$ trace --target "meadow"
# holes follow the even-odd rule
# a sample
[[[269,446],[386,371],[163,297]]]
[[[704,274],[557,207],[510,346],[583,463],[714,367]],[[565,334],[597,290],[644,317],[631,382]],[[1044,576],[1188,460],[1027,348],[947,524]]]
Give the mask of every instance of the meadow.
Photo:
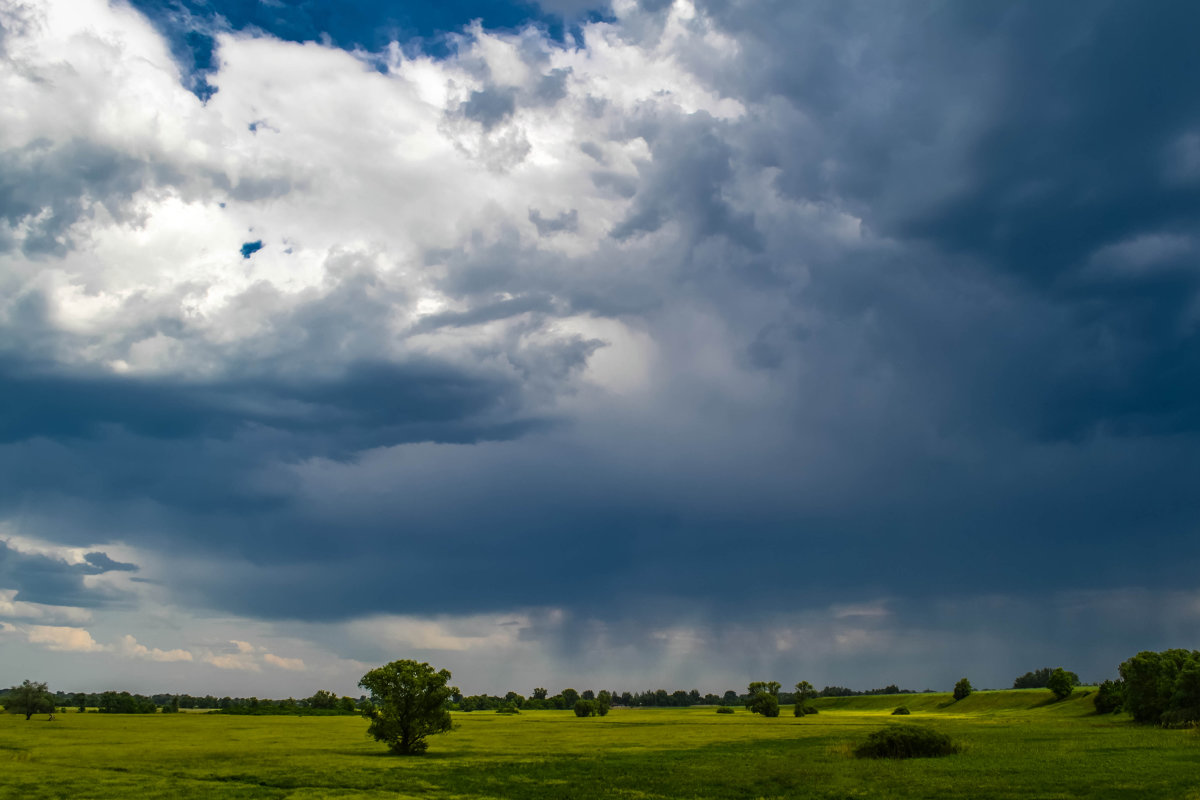
[[[719,715],[712,706],[681,709],[614,709],[606,718],[576,718],[571,711],[534,711],[508,716],[487,712],[455,713],[456,730],[432,738],[428,755],[399,758],[366,735],[366,721],[356,717],[253,717],[201,714],[115,715],[69,712],[48,723],[46,716],[0,715],[0,798],[560,798],[1161,798],[1200,800],[1200,734],[1135,725],[1122,715],[1097,716],[1084,690],[1058,703],[1047,690],[977,692],[957,704],[946,694],[825,698],[815,702],[821,713],[795,719],[789,707],[775,720],[738,711]],[[878,761],[855,759],[850,752],[868,733],[895,722],[926,724],[949,734],[963,746],[960,754],[938,759]],[[900,703],[912,710],[910,717],[889,714]]]

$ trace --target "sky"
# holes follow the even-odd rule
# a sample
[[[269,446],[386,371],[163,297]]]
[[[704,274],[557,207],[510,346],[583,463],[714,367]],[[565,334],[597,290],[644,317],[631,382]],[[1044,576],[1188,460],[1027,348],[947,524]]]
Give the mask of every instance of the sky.
[[[958,678],[1001,689],[1025,671],[1055,665],[1101,681],[1138,650],[1200,646],[1200,52],[1194,45],[1200,8],[1189,2],[981,3],[754,0],[568,0],[414,3],[311,0],[0,0],[0,574],[0,685],[42,679],[53,689],[305,697],[322,688],[354,696],[366,670],[401,657],[431,662],[469,694],[566,688],[743,690],[749,681],[948,690]]]

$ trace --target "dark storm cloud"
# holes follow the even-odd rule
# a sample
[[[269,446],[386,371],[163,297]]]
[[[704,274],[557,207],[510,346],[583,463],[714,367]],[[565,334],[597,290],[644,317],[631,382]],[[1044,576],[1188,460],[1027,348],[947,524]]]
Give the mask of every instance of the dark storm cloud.
[[[1188,237],[1200,215],[1200,182],[1189,176],[1179,145],[1200,126],[1200,101],[1184,76],[1200,73],[1200,56],[1187,39],[1200,14],[1191,3],[1167,3],[1150,13],[1133,3],[1098,4],[1084,8],[1029,3],[881,8],[876,5],[762,3],[760,15],[716,0],[700,3],[728,30],[758,43],[721,82],[725,91],[785,101],[775,120],[742,138],[747,155],[779,169],[775,186],[800,202],[844,203],[873,231],[906,245],[893,264],[846,268],[844,258],[812,265],[804,302],[850,315],[867,311],[888,327],[879,341],[881,361],[942,370],[947,399],[965,408],[989,404],[987,386],[994,385],[1033,437],[1075,439],[1102,430],[1132,435],[1194,431],[1200,418],[1199,341],[1194,319],[1200,276],[1186,247],[1174,255],[1176,267],[1154,262],[1107,273],[1093,265],[1095,256],[1146,238]],[[970,283],[1009,306],[1007,319],[978,324],[954,312],[963,295],[949,292]],[[754,351],[768,363],[780,360],[778,331],[792,327],[786,317],[775,322],[774,345],[757,344]],[[947,271],[945,295],[935,286],[920,286],[921,303],[912,289]],[[999,367],[989,376],[976,366],[983,360]],[[897,284],[896,271],[919,284]],[[650,210],[633,222],[655,223]]]
[[[118,562],[114,560],[105,553],[97,551],[93,551],[85,554],[84,559],[90,567],[88,571],[94,574],[100,574],[110,571],[137,571],[138,567],[134,564],[123,562]]]
[[[227,438],[244,428],[261,427],[296,435],[320,435],[325,446],[344,452],[411,441],[473,441],[507,434],[514,419],[501,419],[488,426],[486,414],[515,401],[517,387],[510,381],[465,373],[439,363],[368,363],[349,364],[342,374],[322,380],[261,377],[203,383],[118,377],[40,374],[10,363],[0,366],[6,390],[0,402],[0,441],[17,442],[37,438],[61,439],[94,438],[113,426],[139,436],[168,439]]]
[[[117,562],[102,552],[91,552],[85,555],[86,563],[76,564],[37,553],[27,553],[14,548],[6,541],[0,539],[0,585],[17,591],[16,601],[63,606],[98,607],[114,599],[111,590],[90,589],[84,584],[83,576],[101,574],[113,571],[137,571],[136,565]]]
[[[458,334],[503,321],[513,328],[464,358],[388,360],[377,355],[402,300],[359,264],[348,263],[321,301],[272,312],[284,299],[261,285],[233,301],[235,311],[264,312],[271,324],[236,353],[216,353],[228,374],[201,381],[90,375],[9,359],[0,409],[7,510],[25,509],[40,530],[96,518],[104,531],[149,545],[166,538],[188,556],[224,560],[222,570],[181,567],[172,584],[191,602],[254,616],[335,619],[375,612],[461,612],[556,604],[599,616],[665,607],[728,620],[895,593],[919,605],[938,595],[1126,585],[1194,586],[1200,556],[1194,476],[1200,474],[1196,147],[1200,102],[1186,77],[1197,73],[1190,5],[963,5],[882,7],[877,4],[700,3],[742,47],[706,77],[721,94],[754,106],[738,120],[644,108],[595,139],[643,140],[652,155],[631,174],[597,170],[593,186],[632,204],[594,254],[572,257],[542,251],[505,226],[426,257],[427,279],[455,303],[406,332]],[[570,378],[602,351],[596,338],[536,338],[568,315],[622,320],[657,344],[645,393],[627,402],[604,396],[561,427],[548,409],[571,400]],[[503,123],[524,100],[552,99],[569,84],[564,74],[530,94],[488,87],[459,110],[486,127]],[[541,237],[575,228],[578,217],[528,215]],[[18,321],[31,345],[42,344],[35,297]],[[14,182],[3,196],[19,220],[36,206]],[[157,320],[152,326],[187,340],[180,321]],[[580,145],[603,168],[603,147]],[[771,169],[761,188],[744,180]]]

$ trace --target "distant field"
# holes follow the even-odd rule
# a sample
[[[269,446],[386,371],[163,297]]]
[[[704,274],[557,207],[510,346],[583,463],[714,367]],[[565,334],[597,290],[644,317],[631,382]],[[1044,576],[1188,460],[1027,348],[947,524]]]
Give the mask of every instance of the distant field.
[[[1054,703],[1048,690],[978,692],[957,704],[946,693],[817,700],[821,714],[795,719],[788,707],[778,719],[763,719],[740,709],[734,715],[717,715],[710,706],[687,709],[614,709],[607,717],[578,719],[569,711],[526,712],[513,717],[484,712],[455,715],[457,731],[432,738],[430,752],[422,757],[395,757],[365,735],[366,721],[355,717],[253,717],[191,714],[130,716],[67,713],[48,723],[44,714],[26,722],[22,716],[0,715],[0,797],[41,798],[593,798],[1125,798],[1200,800],[1200,734],[1135,726],[1123,717],[1095,716],[1088,695]],[[850,749],[872,731],[896,721],[926,724],[948,733],[965,747],[953,757],[895,762],[862,761],[850,757]],[[913,710],[911,717],[890,717],[890,711],[901,703]]]

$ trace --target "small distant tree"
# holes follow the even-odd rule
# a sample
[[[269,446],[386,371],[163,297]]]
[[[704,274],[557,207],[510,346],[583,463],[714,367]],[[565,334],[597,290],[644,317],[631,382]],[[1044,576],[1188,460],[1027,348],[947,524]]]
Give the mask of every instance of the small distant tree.
[[[953,696],[956,701],[964,699],[972,693],[973,689],[972,685],[965,676],[956,683],[953,692]]]
[[[612,704],[612,694],[607,690],[603,690],[599,692],[595,701],[596,707],[596,714],[600,716],[606,716],[610,709]]]
[[[424,752],[427,748],[426,736],[451,730],[451,718],[446,706],[452,695],[459,693],[458,688],[447,685],[452,676],[448,670],[436,671],[427,663],[410,660],[398,660],[370,671],[360,679],[359,685],[371,693],[371,704],[363,710],[363,716],[372,721],[367,732],[378,740],[387,743],[392,751],[399,754],[415,754]]]
[[[313,696],[307,698],[305,702],[309,708],[316,709],[332,709],[336,707],[338,702],[338,698],[334,693],[321,689],[316,692]]]
[[[533,689],[532,695],[532,699],[543,700],[547,699],[548,694],[548,690],[542,687],[538,687]]]
[[[1070,695],[1075,687],[1079,682],[1076,674],[1065,670],[1060,667],[1054,670],[1047,682],[1046,687],[1052,691],[1056,698],[1060,700],[1064,699]]]
[[[33,682],[27,679],[19,686],[13,686],[4,700],[5,709],[11,713],[24,714],[27,721],[36,713],[45,713],[52,714],[54,710],[54,697],[49,693],[47,683]]]
[[[563,702],[563,707],[571,709],[580,698],[578,691],[573,688],[568,688],[563,690],[561,695]]]
[[[595,701],[580,698],[576,701],[573,707],[574,712],[577,717],[587,717],[596,714]]]
[[[794,695],[794,716],[799,717],[805,716],[806,712],[806,707],[808,699],[816,696],[817,692],[811,683],[807,681],[800,681],[795,686]]]

